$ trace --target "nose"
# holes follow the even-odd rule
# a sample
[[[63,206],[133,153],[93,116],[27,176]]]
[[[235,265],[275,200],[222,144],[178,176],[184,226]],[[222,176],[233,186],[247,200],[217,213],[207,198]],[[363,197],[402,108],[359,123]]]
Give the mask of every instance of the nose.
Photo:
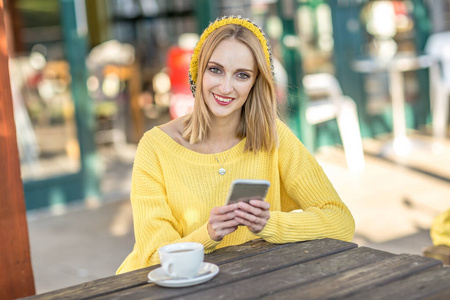
[[[228,76],[224,76],[221,80],[220,84],[219,85],[219,91],[224,94],[228,94],[232,92],[233,88],[232,83],[232,78],[231,78]]]

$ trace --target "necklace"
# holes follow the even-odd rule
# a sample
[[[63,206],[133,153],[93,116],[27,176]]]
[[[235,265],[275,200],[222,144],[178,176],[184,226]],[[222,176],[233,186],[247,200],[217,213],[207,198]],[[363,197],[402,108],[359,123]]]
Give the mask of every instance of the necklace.
[[[219,163],[220,167],[218,172],[220,175],[224,175],[226,172],[225,167],[224,169],[223,165],[226,161],[230,153],[230,151],[225,158],[223,162],[224,163],[221,163],[216,155],[214,153],[214,156],[217,162]]]
[[[216,160],[220,166],[218,173],[221,175],[225,175],[226,171],[224,167],[223,166],[227,159],[231,151],[230,151],[225,158],[223,162],[224,163],[221,163],[215,153],[214,156]]]
[[[232,146],[228,151],[229,151],[223,161],[223,163],[222,164],[215,153],[214,156],[214,157],[217,162],[220,166],[218,173],[221,175],[225,175],[226,171],[226,168],[225,170],[224,165],[228,158],[231,152],[231,149],[236,146],[239,142],[239,140],[238,140],[234,142]]]

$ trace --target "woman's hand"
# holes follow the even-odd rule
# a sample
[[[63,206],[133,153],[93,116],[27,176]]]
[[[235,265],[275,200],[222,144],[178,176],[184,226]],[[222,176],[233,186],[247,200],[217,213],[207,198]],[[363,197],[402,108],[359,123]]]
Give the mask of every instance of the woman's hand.
[[[235,211],[238,207],[237,203],[233,204],[218,207],[214,207],[210,212],[210,216],[207,227],[210,236],[212,240],[217,241],[222,240],[224,236],[233,232],[238,228],[239,222],[235,220],[236,215]]]
[[[256,234],[262,231],[270,217],[270,213],[269,211],[270,207],[270,203],[260,200],[250,200],[249,204],[244,202],[237,202],[238,209],[233,212],[237,215],[234,219],[241,225],[244,225],[248,227],[250,231]]]

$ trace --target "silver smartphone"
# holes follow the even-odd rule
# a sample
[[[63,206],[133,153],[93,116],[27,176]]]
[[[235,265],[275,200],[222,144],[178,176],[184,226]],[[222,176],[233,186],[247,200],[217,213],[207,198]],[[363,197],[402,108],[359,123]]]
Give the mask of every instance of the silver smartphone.
[[[270,186],[270,182],[266,180],[244,179],[237,179],[232,182],[226,201],[226,205],[237,202],[242,201],[247,202],[251,200],[251,199],[255,199],[264,200]]]

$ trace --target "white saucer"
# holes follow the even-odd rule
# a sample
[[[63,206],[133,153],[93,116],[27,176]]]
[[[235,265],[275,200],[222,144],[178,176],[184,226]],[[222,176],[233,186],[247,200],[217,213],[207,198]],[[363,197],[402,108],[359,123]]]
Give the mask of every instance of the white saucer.
[[[204,262],[200,268],[199,273],[201,273],[210,271],[210,273],[193,278],[189,279],[168,279],[160,280],[160,278],[167,278],[161,267],[149,272],[148,279],[158,285],[166,287],[184,287],[191,286],[206,282],[211,279],[218,274],[220,268],[216,265],[211,263]]]

